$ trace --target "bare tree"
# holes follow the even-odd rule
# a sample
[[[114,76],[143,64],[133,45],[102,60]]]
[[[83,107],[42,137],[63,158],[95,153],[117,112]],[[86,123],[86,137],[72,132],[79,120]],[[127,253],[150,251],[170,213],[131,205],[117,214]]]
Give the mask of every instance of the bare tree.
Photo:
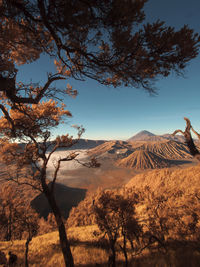
[[[196,158],[199,162],[200,160],[200,153],[196,145],[195,144],[193,139],[191,135],[191,129],[193,132],[198,138],[200,141],[200,134],[199,134],[195,131],[191,125],[191,123],[189,119],[185,117],[184,116],[184,120],[186,121],[186,127],[184,133],[183,131],[179,129],[175,131],[174,131],[173,135],[177,134],[178,133],[182,133],[185,138],[186,143],[192,156]]]

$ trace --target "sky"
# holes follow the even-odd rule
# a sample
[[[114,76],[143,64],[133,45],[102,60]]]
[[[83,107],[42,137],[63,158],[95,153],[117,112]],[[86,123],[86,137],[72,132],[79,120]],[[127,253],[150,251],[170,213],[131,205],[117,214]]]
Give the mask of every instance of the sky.
[[[175,129],[180,129],[184,130],[185,124],[183,117],[189,117],[195,130],[200,131],[200,92],[199,88],[200,82],[200,56],[190,62],[185,71],[184,77],[177,77],[174,73],[168,77],[158,80],[155,84],[158,94],[157,96],[151,96],[143,90],[127,87],[120,87],[116,88],[103,86],[92,80],[87,79],[85,82],[81,82],[72,80],[63,82],[58,81],[53,84],[60,88],[66,88],[66,84],[68,83],[78,90],[78,95],[75,99],[68,97],[64,98],[64,102],[73,115],[67,122],[53,131],[54,135],[66,134],[68,132],[76,137],[75,133],[70,126],[74,124],[82,125],[86,130],[82,138],[91,139],[113,140],[115,139],[126,140],[140,131],[147,130],[155,134],[159,134],[172,133]],[[173,26],[178,29],[186,23],[197,32],[200,33],[200,20],[199,16],[200,8],[200,0],[149,0],[146,4],[144,9],[147,21],[152,22],[158,19],[165,21],[166,25]],[[41,58],[36,62],[20,67],[17,77],[18,81],[28,82],[32,79],[33,82],[38,82],[45,83],[47,76],[47,72],[54,71],[53,60],[41,55]]]

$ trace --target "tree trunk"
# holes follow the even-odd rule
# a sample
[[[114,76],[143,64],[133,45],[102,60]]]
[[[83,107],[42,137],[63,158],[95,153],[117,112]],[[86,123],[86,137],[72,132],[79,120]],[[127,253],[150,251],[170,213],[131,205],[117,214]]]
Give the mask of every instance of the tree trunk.
[[[25,267],[28,267],[29,266],[28,259],[29,244],[31,242],[32,238],[30,235],[27,239],[25,246],[26,247],[25,252]]]
[[[127,244],[126,239],[126,235],[127,234],[123,233],[123,252],[125,259],[125,267],[128,267],[128,260],[127,249],[126,242]]]
[[[59,232],[60,244],[64,259],[65,265],[67,267],[74,267],[74,263],[73,258],[70,247],[69,242],[67,238],[67,234],[65,228],[65,227],[61,213],[59,208],[56,202],[53,192],[51,192],[46,183],[43,179],[42,181],[42,185],[43,191],[46,197],[54,215],[56,220],[57,226]]]
[[[116,256],[115,245],[115,241],[111,241],[110,243],[111,255],[109,255],[109,259],[108,264],[109,267],[115,267],[116,265]]]
[[[199,162],[200,160],[200,151],[199,151],[194,143],[193,139],[191,135],[190,130],[192,129],[193,132],[197,135],[199,140],[200,140],[200,135],[192,128],[190,120],[188,118],[184,117],[184,119],[186,122],[186,127],[184,132],[180,130],[178,130],[174,131],[173,135],[178,134],[176,133],[180,133],[184,135],[186,143],[192,156],[195,157]]]
[[[10,241],[12,237],[12,209],[13,208],[9,207],[9,216],[7,230],[6,241]]]

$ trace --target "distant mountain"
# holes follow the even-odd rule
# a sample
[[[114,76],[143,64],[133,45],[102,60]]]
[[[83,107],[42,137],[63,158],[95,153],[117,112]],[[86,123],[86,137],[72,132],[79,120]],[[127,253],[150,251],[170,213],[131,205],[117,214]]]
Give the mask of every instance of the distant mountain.
[[[70,150],[81,149],[79,150],[83,149],[85,150],[93,148],[102,144],[107,141],[103,140],[97,140],[83,139],[79,139],[77,143],[70,147],[69,148],[65,147],[61,148],[63,147],[57,149],[57,151]],[[50,145],[49,150],[51,150],[53,146],[54,145]],[[75,138],[74,140],[76,140]]]
[[[185,141],[185,139],[183,135],[177,135],[173,136],[172,134],[165,134],[161,136],[164,137],[166,139],[179,142],[184,143]]]
[[[144,130],[145,131],[142,131],[128,139],[127,141],[131,142],[136,141],[153,141],[158,142],[166,140],[170,140],[179,142],[183,143],[185,142],[185,138],[181,135],[177,135],[173,136],[172,134],[156,135],[148,131]]]
[[[89,154],[95,156],[101,156],[105,154],[113,154],[121,156],[127,156],[133,152],[133,150],[132,145],[125,141],[108,141],[101,144],[102,145],[97,146],[94,148],[89,150]]]
[[[156,136],[150,136],[150,137],[145,139],[144,141],[159,142],[167,141],[166,140],[166,138],[162,136],[158,135],[154,135]]]
[[[143,141],[147,140],[152,137],[155,137],[156,135],[148,131],[144,130],[142,131],[128,139],[127,141]]]
[[[153,169],[160,168],[169,167],[186,163],[191,163],[192,157],[188,149],[186,144],[180,142],[169,140],[163,137],[162,138],[154,135],[146,131],[144,131],[137,135],[137,140],[129,142],[121,141],[108,141],[88,151],[89,155],[95,156],[99,158],[106,158],[107,160],[111,159],[115,161],[116,165],[128,168],[141,169]],[[143,138],[148,136],[154,140],[152,141],[139,141],[138,136]],[[155,141],[157,137],[159,141]]]
[[[70,148],[70,150],[73,149],[90,149],[100,145],[106,142],[105,140],[95,140],[85,139],[81,139],[76,143],[78,144],[76,144]]]
[[[60,150],[66,150],[83,149],[90,149],[100,145],[108,141],[104,140],[99,140],[83,139],[79,139],[77,143],[70,147],[69,148],[65,147],[57,149],[57,151]],[[26,143],[19,143],[19,146],[24,149],[24,148],[26,145]],[[50,145],[53,143],[50,141],[48,142],[49,148],[49,150],[52,149],[53,145]],[[75,138],[74,140],[76,140]]]

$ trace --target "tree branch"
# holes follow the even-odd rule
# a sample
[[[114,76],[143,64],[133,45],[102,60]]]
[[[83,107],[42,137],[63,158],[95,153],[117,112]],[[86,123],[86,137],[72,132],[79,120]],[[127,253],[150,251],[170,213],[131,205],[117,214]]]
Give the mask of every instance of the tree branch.
[[[12,103],[23,104],[21,103],[28,104],[38,104],[51,84],[53,82],[57,80],[64,80],[65,78],[66,77],[56,76],[58,75],[54,75],[50,77],[49,76],[48,80],[42,89],[42,90],[39,91],[35,98],[32,97],[34,96],[27,97],[17,96],[16,93],[15,83],[16,82],[12,83],[12,88],[11,85],[9,77],[8,79],[4,78],[4,80],[5,80],[3,85],[0,89],[0,91],[6,92],[5,93],[8,99],[10,99]],[[2,77],[1,79],[3,79]]]
[[[54,187],[57,177],[58,171],[59,171],[61,162],[66,161],[71,161],[75,159],[79,154],[75,153],[72,153],[67,156],[67,157],[59,159],[57,162],[57,165],[55,170],[54,175],[51,186],[51,193],[53,193]]]
[[[34,100],[36,105],[39,101],[40,101],[46,91],[49,87],[51,83],[57,80],[63,80],[66,78],[59,76],[55,76],[57,77],[53,77],[49,78],[42,90],[39,92],[35,99]]]
[[[13,136],[15,137],[16,135],[15,127],[14,123],[5,107],[3,106],[5,105],[0,104],[0,108],[2,111],[4,115],[7,120],[11,125],[12,129],[11,131]]]
[[[184,119],[186,122],[186,127],[184,132],[180,130],[176,130],[172,135],[174,135],[179,132],[180,134],[181,132],[184,136],[186,141],[186,143],[192,156],[196,158],[199,162],[200,160],[200,153],[197,148],[196,145],[195,145],[192,137],[190,131],[192,128],[190,120],[188,118],[184,117]],[[193,132],[197,134],[196,131],[193,130]],[[200,136],[199,134],[198,137]]]
[[[78,160],[79,159],[74,159],[76,162],[85,167],[90,168],[96,168],[100,167],[100,164],[94,156],[90,161],[85,163]]]
[[[193,128],[192,126],[191,129],[192,130],[195,135],[196,133],[196,135],[200,141],[200,134],[196,132]]]

